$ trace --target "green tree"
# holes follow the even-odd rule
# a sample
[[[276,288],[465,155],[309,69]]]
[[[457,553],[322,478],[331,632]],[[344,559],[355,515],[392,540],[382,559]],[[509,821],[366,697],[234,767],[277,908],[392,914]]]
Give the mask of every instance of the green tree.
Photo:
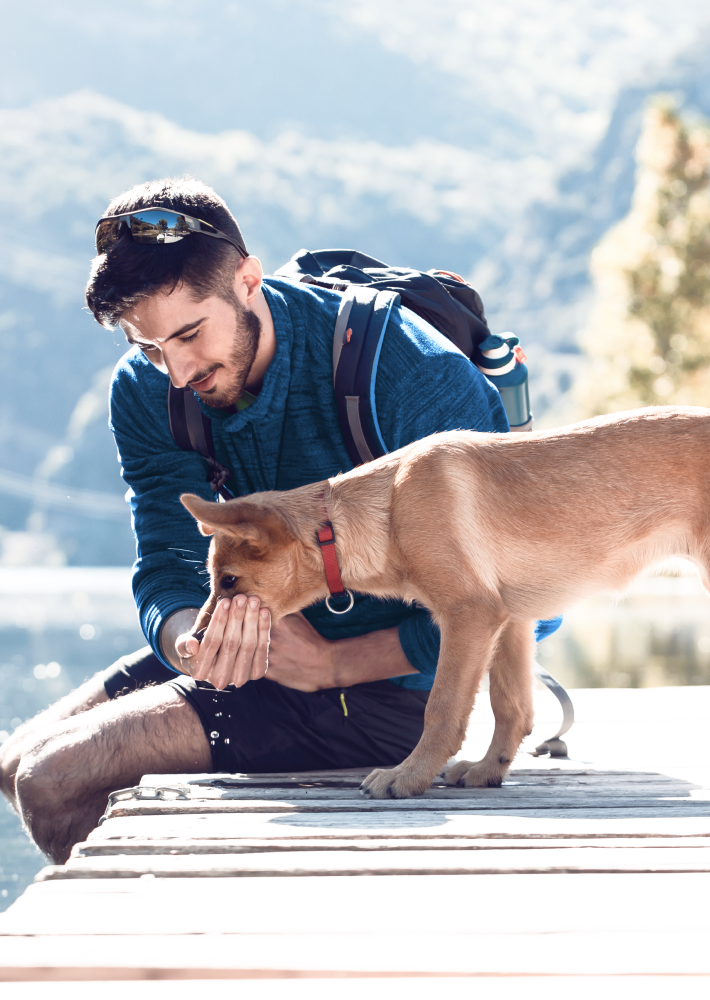
[[[710,199],[708,195],[708,166],[710,158],[710,134],[705,126],[691,126],[683,121],[669,100],[659,100],[647,110],[637,152],[637,181],[630,214],[608,232],[592,254],[592,270],[598,298],[589,324],[580,341],[591,361],[578,387],[578,397],[586,414],[606,413],[659,403],[710,405]]]

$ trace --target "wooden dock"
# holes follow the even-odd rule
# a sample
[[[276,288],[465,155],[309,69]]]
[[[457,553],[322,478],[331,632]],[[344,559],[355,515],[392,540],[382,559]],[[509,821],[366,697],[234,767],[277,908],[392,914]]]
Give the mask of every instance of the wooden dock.
[[[471,977],[480,996],[509,996],[500,982],[525,978],[526,995],[537,997],[575,982],[574,997],[592,995],[586,988],[628,995],[632,976],[652,998],[655,984],[691,997],[710,993],[710,766],[706,748],[710,688],[574,692],[579,722],[569,737],[572,761],[521,757],[501,789],[459,790],[437,784],[420,799],[374,802],[361,797],[357,787],[366,771],[275,775],[146,775],[138,788],[114,794],[104,819],[64,866],[47,866],[25,893],[0,919],[0,981],[14,984],[143,980],[245,980],[241,989],[256,989],[259,981],[307,980],[309,998],[333,980],[370,980],[391,995],[394,980],[437,980],[437,993],[455,997]],[[483,701],[469,733],[467,751],[486,741],[490,724]],[[555,706],[540,692],[538,715],[553,720]],[[530,743],[545,736],[544,720]]]

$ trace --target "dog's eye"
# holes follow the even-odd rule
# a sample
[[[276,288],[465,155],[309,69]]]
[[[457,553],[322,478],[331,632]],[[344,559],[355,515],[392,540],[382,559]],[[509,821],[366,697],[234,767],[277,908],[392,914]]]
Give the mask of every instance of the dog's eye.
[[[228,590],[234,587],[237,581],[237,577],[231,575],[223,576],[220,582],[222,589]]]

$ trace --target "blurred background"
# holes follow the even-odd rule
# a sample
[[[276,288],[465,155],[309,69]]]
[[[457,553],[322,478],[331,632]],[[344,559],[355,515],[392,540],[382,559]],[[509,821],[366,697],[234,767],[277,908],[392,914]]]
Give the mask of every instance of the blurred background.
[[[0,686],[0,737],[117,656],[143,644],[130,598],[130,566],[134,549],[115,450],[107,425],[106,395],[111,372],[125,348],[121,335],[102,330],[82,307],[95,223],[114,194],[151,177],[188,174],[214,185],[238,217],[249,249],[272,271],[302,247],[352,246],[393,264],[442,268],[464,274],[482,294],[492,331],[519,334],[528,357],[536,427],[556,426],[597,413],[661,402],[710,403],[710,202],[707,190],[710,104],[710,12],[704,0],[537,0],[437,0],[351,0],[347,5],[320,0],[126,0],[2,3],[3,57],[0,63]],[[601,597],[577,607],[540,651],[544,664],[571,687],[710,684],[710,605],[692,574],[677,566],[673,573],[641,580],[621,603]],[[0,873],[0,907],[23,885],[27,845],[14,825]]]

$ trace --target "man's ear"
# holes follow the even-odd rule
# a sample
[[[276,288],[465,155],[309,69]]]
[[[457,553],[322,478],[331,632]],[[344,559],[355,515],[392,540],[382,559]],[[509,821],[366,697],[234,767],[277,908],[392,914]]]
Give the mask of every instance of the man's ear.
[[[184,506],[197,519],[199,531],[204,535],[209,536],[220,530],[251,544],[256,549],[265,549],[269,542],[269,534],[262,522],[270,518],[269,512],[254,504],[246,503],[237,499],[222,503],[208,501],[194,494],[183,494],[180,499]]]

